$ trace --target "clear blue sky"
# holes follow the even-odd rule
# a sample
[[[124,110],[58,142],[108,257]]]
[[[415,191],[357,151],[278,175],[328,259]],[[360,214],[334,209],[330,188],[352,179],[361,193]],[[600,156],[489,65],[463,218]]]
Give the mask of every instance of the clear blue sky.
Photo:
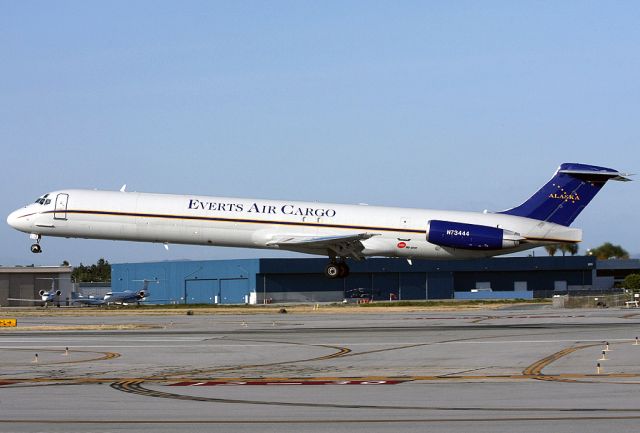
[[[0,265],[93,262],[101,256],[113,262],[193,258],[254,257],[269,254],[263,251],[173,245],[168,253],[161,245],[45,238],[41,256],[30,254],[28,237],[4,224],[4,216],[47,191],[69,187],[115,189],[127,182],[128,190],[291,199],[467,210],[501,210],[520,203],[546,181],[562,161],[605,165],[628,172],[640,172],[640,2],[539,1],[531,2],[269,1],[121,1],[4,1],[0,1],[0,96],[1,190]],[[622,245],[633,253],[640,253],[639,182],[609,184],[573,225],[584,229],[583,250],[608,240]]]

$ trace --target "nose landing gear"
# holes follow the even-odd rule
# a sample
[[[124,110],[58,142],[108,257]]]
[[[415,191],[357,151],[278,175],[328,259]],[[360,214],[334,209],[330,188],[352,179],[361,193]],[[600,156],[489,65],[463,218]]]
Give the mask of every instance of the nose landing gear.
[[[32,234],[31,237],[31,238],[36,240],[36,243],[32,244],[30,248],[32,253],[37,254],[42,252],[42,249],[40,245],[39,245],[41,237],[41,235],[36,235]]]

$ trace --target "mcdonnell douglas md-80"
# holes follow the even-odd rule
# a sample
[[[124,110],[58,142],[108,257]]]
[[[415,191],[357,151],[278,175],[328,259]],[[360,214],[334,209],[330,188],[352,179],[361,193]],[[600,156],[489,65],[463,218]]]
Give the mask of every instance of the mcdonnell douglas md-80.
[[[368,256],[402,257],[408,259],[462,259],[494,256],[557,243],[576,243],[582,240],[582,230],[568,227],[608,180],[628,181],[627,175],[610,168],[566,162],[560,166],[550,181],[521,205],[502,212],[469,212],[269,200],[128,192],[74,189],[54,191],[44,195],[31,204],[10,214],[7,223],[16,229],[30,234],[35,243],[30,247],[33,253],[41,253],[40,240],[44,236],[103,239],[256,248],[279,249],[330,257],[325,272],[329,278],[347,277],[349,271],[346,258],[361,260]]]

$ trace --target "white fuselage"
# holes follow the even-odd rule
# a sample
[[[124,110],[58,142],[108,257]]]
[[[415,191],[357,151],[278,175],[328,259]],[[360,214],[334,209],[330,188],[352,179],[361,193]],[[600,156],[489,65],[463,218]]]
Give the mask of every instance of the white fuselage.
[[[364,256],[380,256],[414,258],[466,258],[491,256],[519,251],[554,242],[577,242],[581,240],[581,230],[532,219],[503,214],[464,212],[274,200],[87,190],[57,190],[48,194],[49,202],[31,204],[12,213],[7,219],[8,223],[18,230],[35,235],[65,237],[254,248],[277,248],[303,252],[314,252],[293,246],[276,245],[272,241],[284,237],[309,237],[340,236],[365,232],[375,235],[362,241]],[[502,228],[516,233],[525,239],[515,247],[486,251],[476,251],[443,247],[428,242],[426,236],[427,223],[432,219]]]

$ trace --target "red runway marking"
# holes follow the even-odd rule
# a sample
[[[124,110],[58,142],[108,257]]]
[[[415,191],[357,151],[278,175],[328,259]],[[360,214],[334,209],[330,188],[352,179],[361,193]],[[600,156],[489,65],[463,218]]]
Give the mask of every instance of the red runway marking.
[[[208,381],[204,382],[188,381],[179,382],[170,384],[169,386],[228,386],[251,385],[336,385],[392,385],[404,382],[400,380],[315,380],[311,381],[276,381],[272,382],[266,381]]]

